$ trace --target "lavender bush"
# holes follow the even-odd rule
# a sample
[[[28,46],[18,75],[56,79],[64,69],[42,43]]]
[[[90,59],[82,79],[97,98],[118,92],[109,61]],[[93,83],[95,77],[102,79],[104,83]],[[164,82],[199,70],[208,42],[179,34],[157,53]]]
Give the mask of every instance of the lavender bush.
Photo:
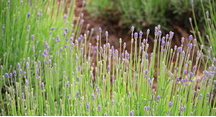
[[[184,45],[171,49],[171,41],[175,33],[171,32],[163,37],[160,25],[155,27],[155,36],[152,54],[146,53],[149,47],[148,40],[148,35],[151,30],[147,30],[147,36],[143,37],[143,32],[134,32],[134,26],[131,30],[131,53],[125,49],[127,45],[120,40],[120,45],[123,49],[118,50],[109,44],[108,33],[106,31],[106,44],[102,45],[101,40],[102,29],[99,27],[99,34],[96,39],[96,45],[92,45],[89,41],[94,29],[88,30],[83,34],[78,33],[82,27],[83,21],[80,16],[80,19],[75,27],[67,26],[65,22],[64,25],[59,27],[54,24],[45,33],[50,34],[50,30],[53,31],[58,27],[57,31],[51,36],[42,36],[41,45],[34,48],[25,48],[24,51],[33,51],[35,54],[26,53],[20,61],[16,63],[17,69],[5,69],[5,64],[9,64],[7,60],[8,55],[5,56],[0,73],[1,77],[0,82],[1,89],[4,88],[6,93],[0,95],[1,103],[0,107],[1,111],[1,115],[26,115],[30,116],[61,115],[88,116],[86,115],[99,116],[107,116],[122,115],[126,116],[151,115],[171,115],[175,116],[180,115],[215,115],[214,104],[215,106],[215,98],[212,94],[216,81],[212,82],[216,70],[215,63],[209,64],[209,59],[216,59],[203,54],[201,50],[197,52],[196,64],[192,66],[192,59],[189,58],[194,55],[195,48],[196,44],[192,35],[186,51],[182,49]],[[206,60],[206,68],[203,72],[202,76],[197,78],[202,58]],[[157,81],[157,86],[153,89],[154,75],[156,73]],[[71,15],[65,15],[60,21],[64,22]],[[38,35],[43,28],[39,27],[34,33]],[[172,62],[175,56],[176,58],[175,64]],[[31,36],[32,41],[37,37]],[[26,17],[32,17],[27,13]],[[36,18],[42,14],[37,14]],[[63,14],[57,17],[63,17]],[[155,69],[155,64],[158,67]],[[133,52],[135,56],[132,56]],[[5,94],[5,100],[3,97]],[[46,40],[48,37],[49,41]]]

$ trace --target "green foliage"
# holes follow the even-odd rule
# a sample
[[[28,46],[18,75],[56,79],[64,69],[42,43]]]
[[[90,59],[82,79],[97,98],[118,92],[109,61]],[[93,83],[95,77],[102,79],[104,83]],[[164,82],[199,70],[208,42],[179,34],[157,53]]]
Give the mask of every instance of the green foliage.
[[[191,5],[191,1],[189,0],[101,0],[91,0],[89,4],[87,4],[87,9],[92,16],[95,17],[101,17],[105,20],[112,20],[111,16],[116,18],[112,18],[119,21],[118,24],[121,26],[128,28],[132,26],[133,26],[137,27],[137,30],[141,30],[149,28],[154,30],[154,26],[159,24],[163,27],[163,31],[168,31],[173,27],[169,25],[178,23],[178,25],[185,26],[183,27],[187,28],[191,25],[189,25],[188,19],[192,14]],[[202,11],[200,1],[196,0],[195,0],[193,4],[194,4],[194,11],[196,12],[198,21],[201,25],[201,27],[204,22],[204,18],[202,16]],[[207,2],[209,0],[203,0],[202,2],[205,8],[206,8]],[[116,12],[120,12],[117,15]],[[111,9],[107,11],[106,9]],[[103,1],[104,3],[101,2]]]

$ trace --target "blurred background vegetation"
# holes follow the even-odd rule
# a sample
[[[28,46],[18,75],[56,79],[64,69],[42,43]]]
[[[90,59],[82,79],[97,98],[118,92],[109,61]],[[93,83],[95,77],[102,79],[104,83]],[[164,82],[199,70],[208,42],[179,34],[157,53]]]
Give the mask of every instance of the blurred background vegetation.
[[[143,30],[150,29],[154,30],[154,27],[160,24],[163,31],[166,32],[172,30],[173,30],[173,25],[177,25],[180,26],[185,29],[190,29],[191,27],[189,21],[189,17],[193,18],[192,11],[192,4],[194,7],[194,9],[196,16],[198,26],[203,28],[205,21],[203,15],[203,10],[201,6],[201,2],[203,3],[205,10],[206,8],[207,11],[210,0],[193,0],[195,1],[187,0],[88,0],[87,8],[86,8],[90,15],[95,18],[101,18],[106,22],[111,22],[122,28],[130,28],[131,26],[135,26],[135,27],[138,31]],[[155,31],[151,31],[152,33]]]

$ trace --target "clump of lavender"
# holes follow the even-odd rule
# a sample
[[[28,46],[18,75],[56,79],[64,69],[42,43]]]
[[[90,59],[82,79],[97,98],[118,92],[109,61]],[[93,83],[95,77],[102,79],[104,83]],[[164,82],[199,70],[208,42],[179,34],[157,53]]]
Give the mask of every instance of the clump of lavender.
[[[85,34],[80,34],[80,30],[84,24],[83,15],[81,13],[76,24],[71,23],[72,16],[61,13],[60,22],[41,28],[45,25],[44,12],[35,12],[26,12],[25,17],[27,22],[25,25],[28,31],[22,34],[27,40],[24,45],[23,57],[17,64],[17,69],[7,68],[6,64],[9,65],[7,58],[12,57],[5,54],[4,63],[1,67],[0,74],[2,78],[0,84],[6,88],[5,98],[0,98],[0,102],[6,102],[6,105],[0,105],[1,115],[33,115],[45,115],[50,116],[59,115],[72,116],[70,115],[81,116],[93,115],[97,116],[106,115],[119,116],[139,116],[154,115],[163,116],[169,115],[173,116],[180,115],[207,115],[213,115],[212,111],[215,103],[213,96],[210,96],[214,87],[213,77],[216,70],[215,64],[210,64],[206,62],[206,67],[203,73],[203,77],[197,78],[198,71],[201,65],[201,59],[205,57],[201,51],[198,51],[195,66],[190,58],[195,54],[195,48],[190,44],[195,40],[193,36],[189,36],[189,44],[184,45],[182,40],[182,46],[171,48],[171,41],[174,35],[173,31],[163,37],[160,25],[156,26],[155,31],[155,38],[152,53],[147,53],[150,46],[148,39],[150,29],[146,33],[146,38],[142,37],[145,33],[141,32],[134,32],[134,27],[131,28],[131,51],[126,51],[126,45],[121,38],[119,41],[121,49],[117,50],[108,42],[109,34],[105,31],[106,43],[102,44],[102,28],[99,28],[99,32],[96,38],[96,45],[88,43],[92,36],[94,29],[89,30],[87,27]],[[2,25],[2,31],[6,31],[8,24]],[[33,31],[32,27],[35,20],[38,24]],[[157,79],[157,87],[154,86],[154,79]],[[171,63],[176,55],[175,64]],[[196,88],[197,83],[201,84],[200,88]],[[210,55],[204,59],[212,59]],[[37,8],[45,8],[38,5]],[[23,1],[23,4],[30,4]],[[184,50],[185,45],[188,49]],[[33,1],[29,7],[34,4]],[[43,29],[48,31],[39,31]],[[86,4],[84,0],[83,6]],[[70,27],[66,25],[72,24]],[[34,51],[30,50],[34,47]],[[58,8],[54,5],[53,7]]]

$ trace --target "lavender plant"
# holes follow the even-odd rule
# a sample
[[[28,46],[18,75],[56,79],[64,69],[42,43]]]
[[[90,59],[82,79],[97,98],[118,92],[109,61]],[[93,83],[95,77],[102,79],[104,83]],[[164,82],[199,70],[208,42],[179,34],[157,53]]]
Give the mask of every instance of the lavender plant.
[[[216,70],[215,63],[210,64],[204,63],[208,65],[203,73],[202,77],[197,77],[199,70],[202,58],[208,59],[212,59],[211,56],[207,57],[199,50],[195,66],[192,66],[192,60],[188,58],[194,54],[194,44],[191,39],[185,52],[182,46],[171,48],[171,43],[174,33],[171,32],[165,36],[162,35],[160,25],[155,28],[154,48],[152,53],[147,53],[148,47],[148,35],[151,30],[147,30],[147,37],[142,36],[143,32],[134,32],[134,26],[131,30],[131,53],[126,50],[126,44],[123,44],[122,39],[119,40],[123,49],[118,50],[109,44],[108,33],[106,31],[106,44],[102,45],[101,40],[102,29],[99,27],[99,34],[96,40],[96,45],[92,45],[89,41],[94,30],[95,29],[87,30],[85,34],[79,34],[79,31],[82,26],[83,20],[80,20],[75,27],[60,28],[56,35],[56,39],[48,41],[44,40],[42,45],[31,48],[27,51],[32,51],[37,48],[44,47],[43,51],[35,51],[36,54],[30,57],[30,54],[26,54],[26,57],[18,62],[16,70],[5,69],[4,64],[9,64],[8,61],[4,61],[0,72],[1,75],[0,86],[6,88],[6,100],[2,100],[2,92],[0,96],[1,102],[0,108],[1,110],[1,115],[21,115],[36,116],[64,115],[85,116],[89,115],[100,116],[107,116],[122,115],[126,116],[151,115],[171,115],[175,116],[180,115],[215,115],[214,106],[216,102],[212,93],[215,83],[212,79]],[[157,79],[157,86],[153,87],[155,78]],[[175,64],[172,62],[175,56],[177,60]],[[138,41],[142,44],[138,47]],[[133,46],[135,55],[133,58]],[[64,19],[69,17],[65,14]],[[196,86],[201,83],[200,87]],[[155,69],[155,64],[158,67]],[[35,38],[33,35],[31,38]]]
[[[4,65],[5,70],[9,69],[13,69],[20,60],[27,57],[32,57],[40,51],[45,50],[43,44],[45,39],[49,44],[53,39],[57,39],[57,33],[61,37],[63,34],[58,33],[63,30],[63,28],[67,27],[73,23],[74,16],[73,11],[75,7],[73,2],[68,3],[68,2],[53,0],[52,1],[48,0],[31,1],[15,0],[1,1],[0,10],[1,10],[0,15],[1,16],[0,21],[1,33],[0,40],[1,38],[0,49],[0,58],[1,56],[0,64]],[[67,14],[63,17],[64,13],[64,9],[67,4],[68,10]],[[59,46],[62,46],[65,42],[61,41]],[[71,32],[70,28],[67,32]],[[51,46],[53,45],[49,45],[49,47]]]
[[[216,49],[214,37],[216,36],[215,28],[216,24],[216,20],[215,22],[216,17],[215,10],[216,10],[215,3],[214,1],[208,1],[208,8],[205,7],[205,3],[204,5],[201,1],[201,5],[203,12],[203,17],[205,21],[204,30],[203,32],[200,27],[197,23],[196,15],[194,11],[193,1],[191,1],[194,19],[194,21],[190,20],[191,25],[192,29],[192,31],[195,37],[199,38],[200,42],[199,44],[198,42],[198,46],[202,45],[203,47],[204,45],[203,49],[204,53],[208,54],[206,55],[212,55],[210,56],[215,57],[216,55],[215,53]],[[209,62],[212,63],[216,60],[214,59],[210,59]],[[216,77],[214,77],[214,80],[216,80]],[[216,91],[214,92],[215,94],[216,92]]]

